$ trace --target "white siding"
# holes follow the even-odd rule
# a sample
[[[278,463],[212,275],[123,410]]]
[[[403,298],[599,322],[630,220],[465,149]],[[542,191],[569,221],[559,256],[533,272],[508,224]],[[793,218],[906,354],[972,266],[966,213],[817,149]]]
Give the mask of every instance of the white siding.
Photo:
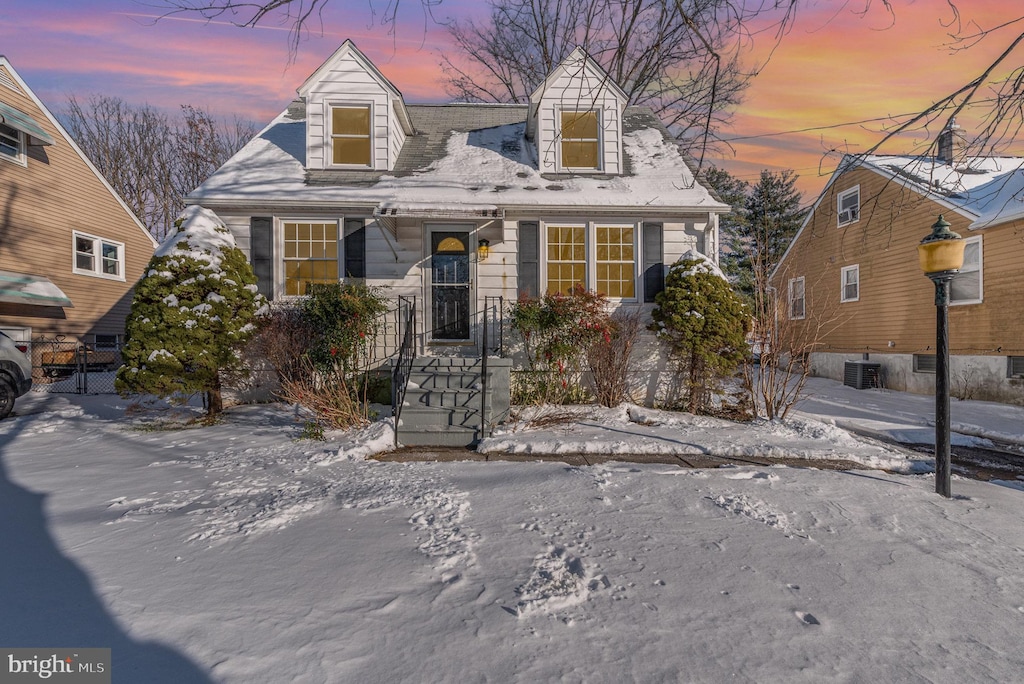
[[[663,261],[666,266],[673,264],[686,252],[692,249],[706,255],[705,235],[704,228],[708,225],[707,216],[699,219],[690,219],[675,221],[666,221],[663,225],[663,238],[664,248]]]

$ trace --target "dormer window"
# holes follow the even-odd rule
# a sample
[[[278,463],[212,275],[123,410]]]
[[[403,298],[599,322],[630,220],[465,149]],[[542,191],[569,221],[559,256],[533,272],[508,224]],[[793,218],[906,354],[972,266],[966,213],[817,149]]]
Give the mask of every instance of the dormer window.
[[[332,164],[336,165],[365,167],[372,166],[371,106],[331,106],[331,132]]]
[[[600,169],[600,150],[598,113],[594,111],[561,111],[561,157],[562,167],[568,169],[581,169],[596,170]]]
[[[0,156],[19,163],[24,163],[25,143],[25,136],[23,132],[4,124],[0,124]]]

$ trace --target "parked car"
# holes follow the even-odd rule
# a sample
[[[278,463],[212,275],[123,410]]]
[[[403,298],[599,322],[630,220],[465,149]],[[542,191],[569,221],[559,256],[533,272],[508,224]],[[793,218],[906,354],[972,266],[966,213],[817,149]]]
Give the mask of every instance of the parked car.
[[[31,373],[32,369],[31,361],[27,353],[29,347],[15,342],[5,333],[0,332],[0,419],[4,419],[12,412],[16,398],[21,396],[29,391],[32,385]]]

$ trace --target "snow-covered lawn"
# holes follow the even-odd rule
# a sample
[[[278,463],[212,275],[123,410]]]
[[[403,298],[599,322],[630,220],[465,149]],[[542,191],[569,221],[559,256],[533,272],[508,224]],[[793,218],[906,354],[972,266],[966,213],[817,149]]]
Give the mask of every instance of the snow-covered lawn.
[[[904,472],[840,471],[778,467],[730,467],[705,471],[625,462],[578,468],[555,462],[381,463],[363,458],[389,441],[385,424],[328,442],[298,441],[302,425],[282,406],[232,408],[219,426],[164,431],[144,430],[116,397],[50,396],[19,400],[17,416],[0,423],[0,537],[6,550],[0,568],[0,645],[113,647],[114,682],[745,682],[1020,681],[1024,666],[1020,635],[1024,629],[1024,491],[955,478],[952,501],[934,495],[932,476],[906,461],[906,453],[851,436],[835,426],[803,419],[789,427],[767,424],[748,427],[634,408],[634,423],[625,408],[543,433],[516,432],[487,442],[490,451],[530,443],[594,453],[624,453],[674,442],[711,453],[763,449],[808,459],[847,457]]]

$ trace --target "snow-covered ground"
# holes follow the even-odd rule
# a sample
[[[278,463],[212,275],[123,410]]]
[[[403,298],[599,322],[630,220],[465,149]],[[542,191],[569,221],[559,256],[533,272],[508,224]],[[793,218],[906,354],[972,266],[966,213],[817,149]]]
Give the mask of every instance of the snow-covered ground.
[[[484,445],[490,451],[763,454],[809,459],[845,458],[897,472],[775,467],[733,467],[699,470],[620,462],[579,468],[556,462],[385,463],[364,459],[390,442],[386,423],[321,443],[298,439],[303,424],[284,406],[231,408],[221,425],[157,431],[110,396],[28,396],[0,426],[0,534],[5,550],[0,569],[0,645],[112,647],[114,682],[625,682],[1020,681],[1024,662],[1019,636],[1024,626],[1024,493],[1016,488],[956,478],[952,501],[934,495],[932,476],[903,450],[850,435],[840,427],[870,405],[893,426],[927,428],[907,394],[852,390],[817,380],[792,426],[763,423],[748,426],[636,408],[594,413],[576,423],[496,436]],[[954,422],[1024,440],[1024,409],[955,402]]]

